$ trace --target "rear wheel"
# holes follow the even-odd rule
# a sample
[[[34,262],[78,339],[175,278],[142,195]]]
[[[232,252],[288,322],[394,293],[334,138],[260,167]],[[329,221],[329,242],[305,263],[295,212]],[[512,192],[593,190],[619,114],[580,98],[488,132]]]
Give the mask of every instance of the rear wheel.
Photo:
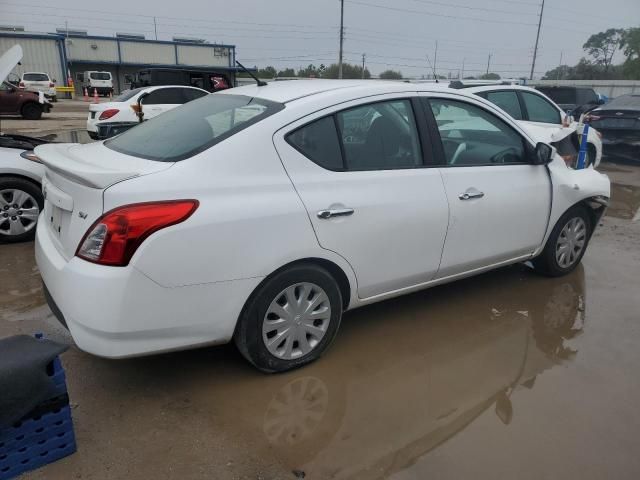
[[[575,206],[569,210],[559,219],[551,233],[541,254],[532,261],[534,268],[541,273],[550,276],[561,276],[572,272],[580,262],[586,250],[590,236],[591,228],[591,220],[584,206]]]
[[[36,185],[22,178],[10,177],[0,178],[0,241],[5,243],[25,241],[33,239],[38,217],[43,208],[44,200],[40,190]]]
[[[234,338],[236,344],[241,353],[256,367],[265,372],[279,372],[293,369],[314,361],[321,356],[336,335],[342,316],[342,298],[337,282],[326,270],[318,266],[309,264],[300,264],[277,273],[260,286],[248,301],[240,317]]]
[[[21,114],[24,119],[29,120],[37,120],[41,118],[43,111],[42,107],[39,104],[31,102],[24,105],[21,110]]]

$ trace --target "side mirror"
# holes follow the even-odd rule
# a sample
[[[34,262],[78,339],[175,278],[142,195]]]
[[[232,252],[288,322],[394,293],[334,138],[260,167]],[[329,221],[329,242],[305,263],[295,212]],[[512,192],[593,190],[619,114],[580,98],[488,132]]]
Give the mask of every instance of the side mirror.
[[[544,165],[548,164],[552,161],[553,157],[553,148],[549,145],[545,143],[539,142],[536,146],[532,156],[532,164],[537,165]]]

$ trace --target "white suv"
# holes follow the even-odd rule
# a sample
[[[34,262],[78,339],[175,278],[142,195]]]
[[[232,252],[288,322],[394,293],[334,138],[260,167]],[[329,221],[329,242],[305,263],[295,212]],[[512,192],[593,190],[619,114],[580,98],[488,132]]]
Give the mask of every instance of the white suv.
[[[54,102],[57,101],[55,86],[56,79],[51,79],[47,73],[41,72],[26,72],[20,77],[19,88],[29,91],[41,92],[49,99]]]

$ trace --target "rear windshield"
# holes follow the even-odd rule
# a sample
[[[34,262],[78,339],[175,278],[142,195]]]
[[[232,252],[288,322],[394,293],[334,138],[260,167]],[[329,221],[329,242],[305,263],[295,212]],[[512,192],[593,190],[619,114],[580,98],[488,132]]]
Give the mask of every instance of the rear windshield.
[[[555,103],[560,104],[576,104],[576,91],[574,88],[540,87],[535,88],[540,91],[552,99]]]
[[[173,162],[183,160],[203,151],[217,143],[283,109],[283,104],[246,96],[234,95],[210,94],[186,104],[143,123],[104,143],[109,148],[118,152],[142,158],[159,161]]]
[[[49,81],[49,78],[47,74],[41,73],[25,73],[23,76],[23,80],[28,81]]]
[[[137,88],[123,91],[121,94],[113,99],[114,102],[121,102],[126,101],[130,99],[139,93],[147,87],[139,87],[141,88]]]
[[[112,78],[111,77],[110,73],[106,72],[93,72],[89,74],[90,78],[96,80],[109,80]]]

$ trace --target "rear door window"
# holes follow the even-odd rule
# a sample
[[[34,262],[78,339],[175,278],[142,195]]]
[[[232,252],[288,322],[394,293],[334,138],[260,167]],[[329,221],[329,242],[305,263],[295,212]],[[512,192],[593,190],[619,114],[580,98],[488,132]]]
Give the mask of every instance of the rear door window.
[[[561,117],[559,111],[548,101],[543,97],[533,93],[527,92],[520,92],[527,112],[527,118],[529,121],[536,122],[557,124],[561,124]]]
[[[186,88],[182,90],[184,101],[184,103],[192,101],[202,97],[208,94],[207,92],[195,89]]]
[[[515,91],[496,91],[492,92],[487,92],[482,96],[499,107],[506,112],[516,120],[522,120],[523,116],[519,101]]]
[[[287,141],[302,154],[318,165],[327,169],[336,171],[344,169],[343,161],[338,133],[333,115],[313,122],[295,131],[287,137]]]

